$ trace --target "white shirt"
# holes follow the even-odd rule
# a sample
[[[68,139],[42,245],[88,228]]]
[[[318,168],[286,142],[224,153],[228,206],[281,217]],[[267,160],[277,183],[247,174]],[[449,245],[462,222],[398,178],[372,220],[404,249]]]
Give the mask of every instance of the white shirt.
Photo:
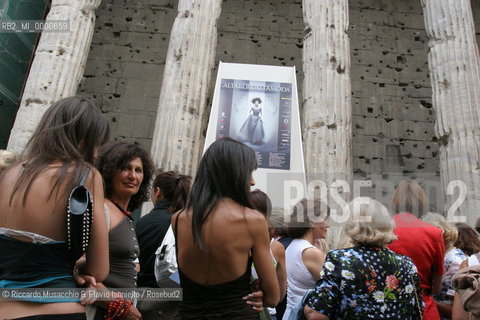
[[[285,251],[286,261],[287,285],[287,306],[283,318],[284,320],[288,319],[291,311],[302,298],[306,291],[315,287],[316,282],[310,271],[305,266],[303,262],[302,255],[304,250],[310,248],[315,248],[312,244],[306,240],[302,239],[294,239]]]

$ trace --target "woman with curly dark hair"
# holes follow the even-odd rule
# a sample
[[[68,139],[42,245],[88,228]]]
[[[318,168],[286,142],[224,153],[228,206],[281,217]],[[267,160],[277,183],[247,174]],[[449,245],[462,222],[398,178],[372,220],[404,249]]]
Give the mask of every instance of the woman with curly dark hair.
[[[138,259],[139,249],[130,212],[140,207],[143,202],[149,200],[149,185],[154,173],[154,165],[148,153],[140,145],[124,142],[115,142],[102,148],[97,162],[97,167],[104,179],[105,187],[105,212],[109,233],[109,245],[110,267],[109,274],[102,284],[97,284],[97,287],[118,288],[136,288],[136,270],[134,260]],[[103,319],[104,314],[109,317],[118,310],[122,312],[122,317],[129,319],[140,319],[141,315],[128,299],[112,299],[112,301],[100,301],[95,304],[101,308],[97,308],[96,319]]]
[[[124,142],[116,142],[106,146],[101,149],[97,166],[104,179],[105,185],[105,198],[120,205],[126,211],[130,212],[140,207],[142,203],[149,200],[150,182],[154,173],[154,166],[149,154],[140,145]],[[138,180],[134,185],[129,186],[131,180]],[[143,178],[139,179],[140,175],[136,173],[141,173]],[[117,199],[122,196],[124,199]],[[134,170],[134,166],[139,167]],[[121,180],[126,178],[126,181]]]

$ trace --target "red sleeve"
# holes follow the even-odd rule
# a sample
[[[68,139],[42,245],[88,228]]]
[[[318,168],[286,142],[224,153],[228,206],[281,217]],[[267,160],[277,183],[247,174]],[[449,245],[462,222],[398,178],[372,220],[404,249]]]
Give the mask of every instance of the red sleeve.
[[[435,242],[436,246],[435,245],[436,252],[434,256],[435,262],[434,260],[434,265],[436,272],[436,274],[441,275],[443,275],[444,271],[444,258],[445,252],[444,241],[442,233],[440,232]]]

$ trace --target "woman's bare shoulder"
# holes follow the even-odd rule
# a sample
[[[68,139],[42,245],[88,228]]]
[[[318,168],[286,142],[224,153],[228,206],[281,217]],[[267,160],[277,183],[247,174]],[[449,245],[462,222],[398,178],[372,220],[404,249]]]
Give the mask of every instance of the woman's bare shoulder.
[[[185,209],[178,211],[172,215],[171,220],[171,224],[175,231],[175,227],[178,221],[181,221],[182,224],[185,220],[186,221],[188,213],[190,213]]]
[[[256,233],[265,231],[266,233],[268,230],[268,224],[265,216],[261,213],[256,210],[248,208],[246,208],[245,211],[244,218],[246,222],[248,227],[252,232]]]
[[[271,244],[271,247],[272,251],[279,252],[285,252],[285,247],[277,240],[273,240]]]
[[[266,221],[266,217],[261,213],[258,211],[254,209],[249,208],[245,208],[245,217],[250,220],[254,222],[262,221]]]

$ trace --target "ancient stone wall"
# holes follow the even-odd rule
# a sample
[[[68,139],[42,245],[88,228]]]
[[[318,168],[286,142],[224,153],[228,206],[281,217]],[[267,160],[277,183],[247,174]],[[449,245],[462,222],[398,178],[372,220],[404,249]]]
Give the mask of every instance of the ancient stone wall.
[[[222,11],[218,24],[218,34],[217,61],[227,62],[284,66],[296,66],[297,78],[297,84],[299,91],[300,105],[302,94],[302,55],[304,26],[302,12],[302,0],[285,0],[277,1],[255,0],[238,1],[234,0],[223,0]],[[216,77],[217,70],[213,73]]]
[[[102,0],[100,7],[96,11],[97,18],[93,40],[84,75],[78,90],[79,94],[92,98],[102,109],[110,119],[113,139],[140,143],[149,151],[153,134],[163,71],[169,40],[169,35],[175,18],[177,14],[177,0]]]
[[[350,27],[351,51],[353,158],[354,178],[373,178],[372,188],[364,188],[362,195],[371,195],[385,204],[389,205],[394,186],[400,180],[407,177],[426,179],[428,184],[437,183],[439,170],[438,149],[434,129],[435,116],[431,100],[431,89],[427,59],[428,43],[420,1],[414,0],[397,1],[393,0],[360,0],[350,2]],[[433,203],[437,203],[439,190],[433,190],[430,195]]]
[[[416,0],[394,1],[359,0],[350,2],[350,30],[352,62],[352,93],[354,169],[356,174],[361,175],[378,172],[390,172],[410,174],[416,172],[435,172],[439,171],[438,158],[438,148],[434,136],[434,117],[431,101],[431,92],[427,60],[428,44],[420,2]]]

